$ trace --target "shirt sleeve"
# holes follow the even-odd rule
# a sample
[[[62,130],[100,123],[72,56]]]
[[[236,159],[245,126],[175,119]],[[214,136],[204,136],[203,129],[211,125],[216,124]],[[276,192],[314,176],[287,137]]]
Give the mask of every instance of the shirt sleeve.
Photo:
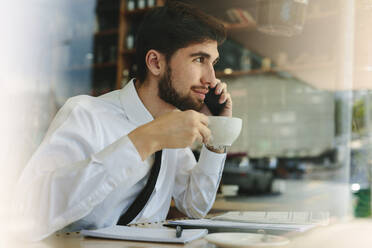
[[[99,123],[92,114],[81,106],[69,102],[60,110],[52,124],[43,142],[31,159],[24,170],[17,185],[14,210],[21,221],[17,227],[17,231],[22,233],[23,237],[28,240],[40,240],[89,214],[93,208],[105,199],[118,185],[129,188],[146,175],[149,169],[147,164],[143,162],[135,147],[126,135],[106,147],[100,149],[99,145],[101,141]]]
[[[173,197],[177,208],[188,216],[195,218],[200,218],[205,216],[211,208],[214,202],[217,190],[221,177],[226,157],[226,154],[220,154],[210,151],[203,145],[200,155],[199,160],[197,163],[191,150],[189,149],[180,150],[178,162],[178,170],[175,181],[175,187],[173,193]]]

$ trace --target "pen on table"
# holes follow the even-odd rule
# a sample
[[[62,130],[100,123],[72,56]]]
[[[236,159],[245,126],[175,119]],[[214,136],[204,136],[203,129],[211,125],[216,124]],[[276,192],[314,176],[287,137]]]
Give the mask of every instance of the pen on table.
[[[177,225],[176,228],[176,237],[179,238],[182,236],[182,232],[183,230],[181,226]]]

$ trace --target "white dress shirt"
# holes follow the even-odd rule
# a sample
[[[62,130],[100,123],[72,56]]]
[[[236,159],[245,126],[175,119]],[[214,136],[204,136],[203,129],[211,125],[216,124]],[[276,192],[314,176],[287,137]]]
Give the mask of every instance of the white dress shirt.
[[[141,101],[132,80],[123,89],[114,91],[99,97],[79,96],[69,99],[56,115],[42,143],[24,170],[17,185],[16,213],[24,222],[18,229],[28,236],[27,239],[40,240],[60,229],[73,231],[84,229],[100,228],[114,225],[131,204],[146,183],[152,163],[151,158],[143,161],[132,142],[127,136],[132,130],[153,120],[153,118]],[[214,153],[203,146],[198,163],[189,148],[181,149],[163,149],[161,168],[153,193],[144,209],[132,222],[162,221],[166,218],[173,196],[177,208],[190,217],[202,217],[209,211],[213,204],[225,161],[226,155]]]

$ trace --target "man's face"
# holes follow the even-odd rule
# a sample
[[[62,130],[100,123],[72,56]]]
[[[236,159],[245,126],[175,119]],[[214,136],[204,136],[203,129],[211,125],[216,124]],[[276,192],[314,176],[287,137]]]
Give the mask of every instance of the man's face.
[[[170,60],[163,76],[159,81],[159,90],[158,94],[161,99],[181,110],[192,109],[198,111],[203,107],[205,95],[208,91],[208,87],[215,87],[216,81],[213,65],[217,62],[218,58],[217,41],[207,41],[205,42],[191,45],[187,47],[177,50]]]

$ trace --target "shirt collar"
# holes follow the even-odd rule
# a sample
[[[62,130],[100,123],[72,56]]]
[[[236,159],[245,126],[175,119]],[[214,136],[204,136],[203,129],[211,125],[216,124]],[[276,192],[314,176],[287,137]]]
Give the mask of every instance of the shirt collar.
[[[143,104],[141,100],[138,95],[134,82],[135,82],[135,79],[133,79],[128,82],[126,86],[121,89],[120,94],[120,99],[122,106],[124,109],[130,121],[134,122],[138,125],[143,125],[153,120],[154,119],[153,117]]]

